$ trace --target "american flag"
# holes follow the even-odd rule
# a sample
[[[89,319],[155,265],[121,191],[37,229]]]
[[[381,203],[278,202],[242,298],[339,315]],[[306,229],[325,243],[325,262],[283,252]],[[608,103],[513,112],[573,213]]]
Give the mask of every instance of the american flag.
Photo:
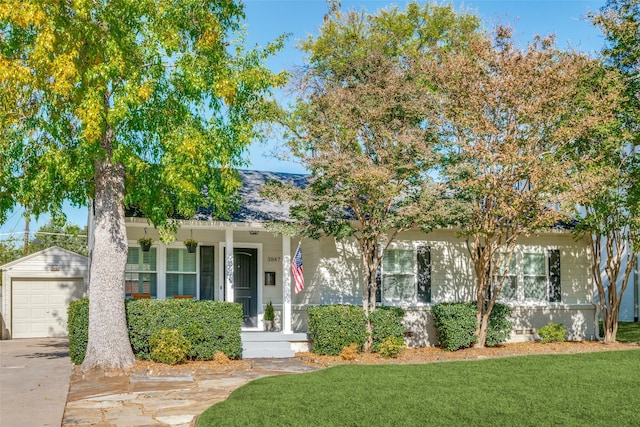
[[[301,244],[299,243],[292,262],[291,266],[291,270],[293,277],[295,285],[295,292],[296,294],[304,289],[303,265],[301,248]]]

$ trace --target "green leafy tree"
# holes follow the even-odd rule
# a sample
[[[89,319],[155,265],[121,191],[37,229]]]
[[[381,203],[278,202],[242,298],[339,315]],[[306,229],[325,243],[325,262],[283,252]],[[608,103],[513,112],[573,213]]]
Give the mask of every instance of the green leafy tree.
[[[88,255],[87,240],[87,227],[81,227],[77,225],[69,223],[59,225],[52,219],[43,225],[34,234],[33,239],[29,242],[28,249],[28,253],[34,253],[52,246],[58,246],[83,255]]]
[[[64,199],[81,206],[92,198],[95,220],[90,277],[89,341],[83,368],[127,367],[135,363],[126,328],[123,294],[127,245],[124,212],[125,206],[136,206],[155,226],[171,226],[167,219],[176,215],[192,215],[197,206],[210,206],[223,216],[239,183],[233,167],[241,163],[244,148],[256,135],[256,124],[269,117],[271,109],[268,97],[271,87],[284,83],[286,75],[275,75],[262,64],[282,43],[282,38],[263,48],[244,50],[242,36],[243,4],[230,0],[138,0],[92,1],[6,0],[0,2],[0,220],[15,203],[21,203],[33,216],[45,212],[59,213]]]
[[[23,253],[21,248],[19,244],[21,242],[17,239],[11,237],[11,238],[0,241],[0,266],[20,258]],[[2,278],[0,273],[0,285],[2,285]]]
[[[343,15],[335,8],[324,21],[317,37],[310,37],[299,45],[307,55],[307,62],[294,77],[294,88],[299,97],[293,110],[286,113],[287,144],[293,155],[311,172],[305,189],[273,183],[263,191],[270,197],[294,202],[291,211],[297,233],[316,238],[325,234],[339,239],[354,238],[362,256],[363,306],[367,314],[375,309],[377,284],[376,274],[385,250],[401,231],[420,227],[429,231],[445,217],[439,189],[429,177],[439,159],[435,149],[437,138],[425,122],[430,106],[427,102],[428,79],[419,67],[419,58],[433,55],[434,47],[443,46],[450,50],[464,49],[468,39],[477,35],[479,22],[477,17],[454,11],[451,6],[420,5],[412,1],[403,11],[395,7],[371,15],[353,11]]]
[[[588,156],[598,160],[589,167],[582,167],[590,179],[581,181],[579,188],[583,191],[579,202],[583,209],[577,216],[579,223],[578,231],[591,237],[592,271],[598,297],[598,302],[603,322],[605,342],[615,342],[617,333],[620,304],[636,262],[637,249],[640,242],[640,164],[640,3],[636,0],[610,0],[599,12],[591,15],[592,22],[601,28],[607,40],[602,53],[606,65],[618,71],[622,77],[623,95],[618,104],[616,125],[602,129],[597,146],[584,141],[572,151],[584,157]]]
[[[613,111],[608,108],[617,102],[615,86],[609,86],[608,75],[597,62],[577,53],[561,51],[555,48],[553,38],[538,38],[523,49],[516,47],[509,28],[498,26],[494,37],[473,41],[469,55],[443,53],[437,61],[425,61],[425,69],[433,77],[440,108],[434,117],[449,145],[442,175],[452,193],[466,208],[460,224],[475,271],[476,281],[477,314],[476,347],[485,347],[490,315],[504,288],[518,239],[553,226],[568,217],[574,183],[579,181],[577,168],[565,149],[571,142],[589,135],[594,127],[605,126],[613,120]]]

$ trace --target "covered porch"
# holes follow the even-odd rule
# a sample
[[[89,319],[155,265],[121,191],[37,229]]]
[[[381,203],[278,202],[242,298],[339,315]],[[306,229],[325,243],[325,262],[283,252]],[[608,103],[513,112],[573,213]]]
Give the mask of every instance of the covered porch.
[[[188,220],[182,221],[174,242],[166,244],[161,242],[157,231],[143,218],[128,217],[126,221],[129,249],[126,276],[126,295],[132,298],[142,293],[156,299],[178,298],[207,299],[240,303],[243,309],[243,332],[264,332],[264,309],[270,301],[276,312],[276,327],[279,334],[294,334],[292,307],[292,290],[293,284],[291,273],[292,239],[288,236],[278,236],[266,230],[263,223]],[[145,236],[154,239],[149,250],[143,250],[137,239]],[[197,247],[192,252],[183,243],[188,239],[197,240]]]

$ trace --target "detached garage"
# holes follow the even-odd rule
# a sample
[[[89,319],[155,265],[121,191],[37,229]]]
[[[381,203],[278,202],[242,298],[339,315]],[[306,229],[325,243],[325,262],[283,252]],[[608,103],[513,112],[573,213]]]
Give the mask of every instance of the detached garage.
[[[88,258],[84,256],[59,247],[54,246],[1,266],[2,275],[2,304],[1,309],[2,339],[21,338],[58,337],[67,336],[67,309],[70,302],[82,298],[86,293],[88,278]]]

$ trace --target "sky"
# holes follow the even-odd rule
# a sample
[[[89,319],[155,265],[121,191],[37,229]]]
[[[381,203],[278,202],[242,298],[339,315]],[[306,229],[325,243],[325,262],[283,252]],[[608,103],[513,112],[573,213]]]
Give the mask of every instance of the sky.
[[[600,51],[604,43],[602,33],[585,18],[587,13],[599,11],[606,1],[544,0],[504,0],[500,1],[478,0],[453,3],[456,9],[474,13],[480,17],[486,28],[490,29],[498,23],[507,23],[513,26],[517,40],[524,45],[536,35],[555,34],[558,48],[569,48],[594,55]],[[303,55],[296,47],[299,41],[317,33],[327,9],[327,0],[244,0],[246,17],[244,22],[247,32],[246,42],[250,46],[262,46],[283,34],[289,34],[285,48],[266,63],[274,71],[288,70],[304,61]],[[251,169],[295,173],[303,173],[304,169],[298,164],[277,159],[269,154],[280,145],[278,140],[270,140],[251,145],[247,153]],[[342,10],[364,10],[370,13],[395,5],[401,8],[408,2],[397,0],[370,0],[352,1],[342,0]],[[0,228],[0,240],[24,231],[23,211],[19,208],[8,215],[8,219]],[[87,209],[66,205],[65,210],[69,222],[83,226],[87,224]],[[30,230],[37,230],[38,226],[48,220],[48,215],[33,221]]]

